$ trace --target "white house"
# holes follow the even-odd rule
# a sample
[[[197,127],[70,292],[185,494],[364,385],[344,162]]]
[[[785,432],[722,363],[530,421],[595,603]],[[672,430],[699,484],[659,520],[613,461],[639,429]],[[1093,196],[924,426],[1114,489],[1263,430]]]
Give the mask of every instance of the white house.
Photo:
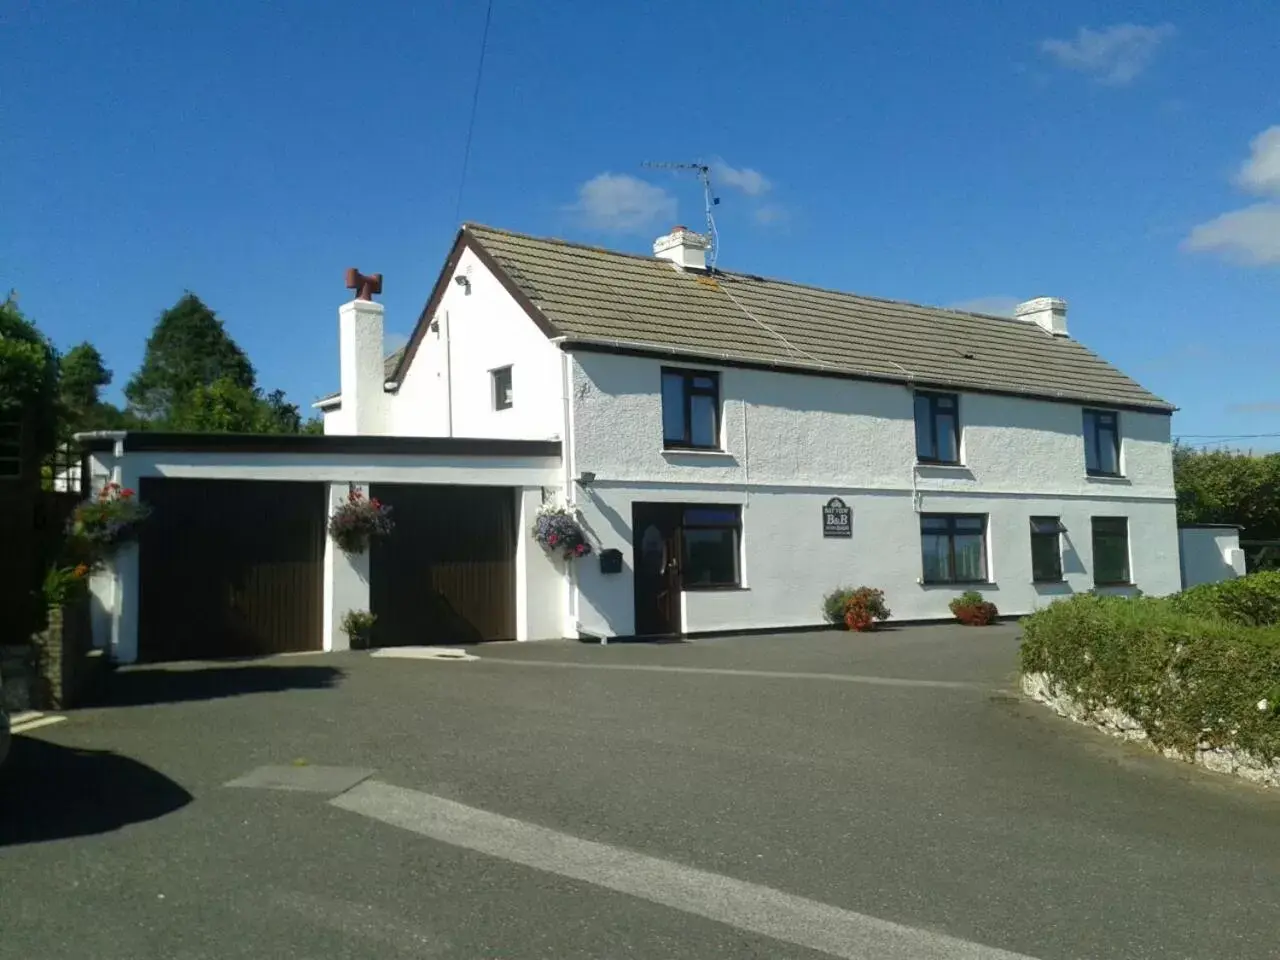
[[[704,238],[680,227],[656,241],[650,258],[466,224],[459,232],[406,348],[385,358],[382,305],[358,299],[340,308],[341,391],[320,401],[325,438],[95,438],[95,471],[140,482],[185,479],[317,482],[320,517],[356,483],[419,516],[388,537],[405,551],[397,563],[345,557],[326,541],[310,550],[320,610],[298,635],[327,650],[345,645],[337,627],[344,611],[371,605],[399,641],[452,636],[423,626],[437,614],[387,597],[436,594],[456,624],[508,597],[514,616],[473,633],[473,638],[613,637],[801,627],[820,624],[822,594],[845,584],[883,588],[895,620],[947,618],[950,599],[977,588],[1005,614],[1023,614],[1062,595],[1095,589],[1165,594],[1181,587],[1170,441],[1170,406],[1070,337],[1063,300],[1030,299],[1009,319],[859,296],[706,268]],[[420,581],[401,570],[424,544],[475,538],[461,527],[442,535],[439,520],[493,512],[457,501],[463,487],[495,490],[511,532],[493,534],[492,577],[469,558],[425,562]],[[571,561],[548,555],[531,540],[530,527],[541,503],[554,501],[575,509],[594,547],[593,556]],[[146,607],[146,535],[103,593],[105,609]],[[113,642],[125,658],[139,650],[137,612],[113,619]]]

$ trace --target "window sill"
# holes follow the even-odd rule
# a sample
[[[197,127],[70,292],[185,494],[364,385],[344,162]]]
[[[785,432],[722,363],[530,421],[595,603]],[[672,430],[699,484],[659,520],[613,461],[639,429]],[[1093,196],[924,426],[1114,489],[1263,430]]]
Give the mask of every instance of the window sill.
[[[1094,582],[1094,588],[1108,589],[1113,588],[1123,589],[1127,588],[1129,589],[1136,588],[1137,584],[1133,582]]]
[[[674,447],[663,447],[660,452],[664,457],[681,456],[687,456],[730,459],[734,459],[734,453],[718,448]]]
[[[1132,481],[1124,475],[1116,474],[1086,474],[1086,481],[1107,484],[1130,485]]]
[[[1036,580],[1030,581],[1034,587],[1057,587],[1068,586],[1070,582],[1063,578],[1061,579]]]
[[[737,584],[693,584],[691,585],[682,585],[682,592],[714,592],[737,591],[745,591],[750,590],[748,586]]]
[[[952,589],[982,587],[993,589],[998,589],[998,583],[994,581],[927,581],[919,578],[916,583],[925,588],[948,588]]]

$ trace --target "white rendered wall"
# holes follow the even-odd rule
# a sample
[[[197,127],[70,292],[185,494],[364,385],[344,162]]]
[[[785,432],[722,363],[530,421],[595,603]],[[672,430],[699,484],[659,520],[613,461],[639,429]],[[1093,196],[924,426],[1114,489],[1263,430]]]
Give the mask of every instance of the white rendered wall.
[[[343,617],[350,611],[370,611],[370,560],[368,550],[355,555],[344,553],[330,537],[326,536],[323,564],[323,605],[322,648],[328,652],[350,649],[349,637],[342,630]],[[327,515],[331,515],[336,507],[346,500],[352,488],[349,483],[333,483],[328,485],[326,496]],[[369,492],[368,484],[355,484],[355,488],[367,497]]]
[[[540,487],[517,490],[517,543],[516,558],[517,580],[517,641],[561,638],[572,633],[566,628],[568,589],[565,563],[548,552],[534,540],[531,533],[537,513],[543,502],[543,491]]]
[[[980,588],[1007,614],[1028,612],[1059,595],[1093,588],[1090,516],[1128,516],[1133,578],[1150,595],[1177,591],[1180,582],[1168,420],[1164,415],[1121,412],[1123,479],[1099,481],[1086,477],[1080,406],[971,394],[960,397],[963,467],[916,467],[912,394],[901,386],[735,369],[721,369],[723,452],[663,452],[658,360],[578,352],[573,356],[574,471],[596,473],[595,483],[577,493],[578,504],[601,548],[621,548],[627,561],[622,575],[601,575],[596,563],[580,564],[577,627],[587,633],[628,634],[635,628],[631,571],[631,504],[637,500],[743,504],[743,590],[685,592],[685,630],[692,632],[819,623],[820,596],[836,586],[865,584],[885,589],[896,619],[948,617],[947,603],[965,587],[922,586],[917,501],[922,512],[988,513],[991,585]],[[1031,584],[1029,516],[1060,516],[1070,532],[1064,536],[1065,585],[1049,588]],[[852,540],[821,537],[821,506],[836,495],[854,510]]]
[[[427,331],[397,393],[390,395],[390,433],[409,436],[445,436],[520,439],[549,439],[561,436],[564,417],[560,372],[560,352],[469,248],[462,253],[453,276],[467,277],[469,285],[465,286],[449,281],[433,318],[436,329]],[[491,371],[509,364],[512,368],[513,407],[500,411],[494,409]]]
[[[1206,583],[1213,583],[1242,576],[1245,572],[1244,556],[1240,548],[1238,529],[1233,527],[1188,527],[1179,529],[1180,554],[1183,586],[1190,587]]]

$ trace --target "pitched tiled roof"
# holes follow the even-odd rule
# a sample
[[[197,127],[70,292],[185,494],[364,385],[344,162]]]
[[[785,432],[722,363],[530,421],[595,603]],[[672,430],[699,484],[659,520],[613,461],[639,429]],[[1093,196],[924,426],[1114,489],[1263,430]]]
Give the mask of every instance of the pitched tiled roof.
[[[645,349],[820,373],[901,381],[1102,404],[1171,410],[1171,406],[1073,339],[1052,335],[1030,322],[874,298],[737,273],[683,273],[667,261],[467,224],[462,235],[480,247],[543,316],[552,333],[578,343],[621,349]]]

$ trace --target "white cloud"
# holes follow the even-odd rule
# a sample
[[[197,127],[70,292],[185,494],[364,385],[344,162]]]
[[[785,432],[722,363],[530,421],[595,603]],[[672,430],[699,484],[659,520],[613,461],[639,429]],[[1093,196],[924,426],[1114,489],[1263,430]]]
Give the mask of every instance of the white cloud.
[[[753,216],[757,223],[764,225],[780,224],[789,218],[789,211],[784,206],[775,203],[763,204],[754,210]]]
[[[1233,414],[1275,414],[1280,413],[1280,401],[1259,401],[1244,403],[1234,403],[1227,406],[1226,411]]]
[[[1236,182],[1241,186],[1254,192],[1280,194],[1280,124],[1269,128],[1256,136],[1251,142],[1251,154],[1237,175]]]
[[[1129,83],[1149,66],[1158,48],[1176,32],[1171,24],[1148,26],[1130,24],[1119,24],[1100,30],[1081,28],[1073,40],[1049,39],[1041,42],[1040,49],[1058,62],[1061,66],[1090,75],[1102,84],[1118,86]]]
[[[1014,297],[997,295],[976,298],[949,305],[949,309],[1012,318],[1016,307],[1020,301]]]
[[[584,225],[593,229],[623,232],[649,230],[660,225],[668,227],[676,221],[677,199],[662,188],[630,175],[607,173],[599,174],[582,184],[578,191],[578,200],[568,208],[578,215]]]
[[[764,175],[752,168],[735,168],[719,158],[710,164],[713,183],[742,191],[749,196],[759,196],[769,191],[772,185]]]
[[[1200,252],[1209,251],[1219,253],[1229,259],[1251,265],[1280,264],[1280,203],[1261,203],[1242,209],[1226,213],[1195,227],[1183,242],[1184,249]]]

